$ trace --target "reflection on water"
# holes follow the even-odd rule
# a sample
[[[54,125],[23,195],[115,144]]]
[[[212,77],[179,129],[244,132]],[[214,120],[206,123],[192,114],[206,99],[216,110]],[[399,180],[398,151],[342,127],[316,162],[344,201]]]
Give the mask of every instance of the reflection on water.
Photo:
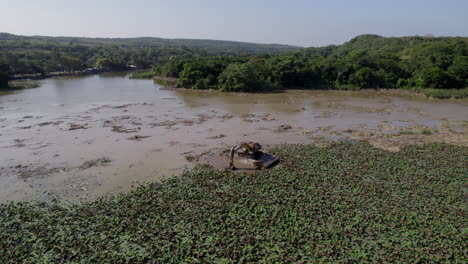
[[[180,172],[179,168],[192,166],[186,159],[193,159],[213,148],[228,148],[243,141],[257,141],[264,145],[288,143],[306,143],[325,137],[348,140],[363,136],[404,132],[408,139],[423,130],[433,138],[449,135],[454,140],[463,140],[466,134],[467,101],[445,101],[397,95],[390,92],[306,91],[298,90],[275,93],[250,94],[244,93],[224,93],[213,91],[172,90],[160,89],[160,85],[150,80],[131,80],[126,72],[75,77],[61,77],[41,80],[38,88],[0,94],[0,200],[58,199],[91,199],[96,196],[128,190],[139,183],[157,180]],[[444,134],[443,128],[458,134]]]

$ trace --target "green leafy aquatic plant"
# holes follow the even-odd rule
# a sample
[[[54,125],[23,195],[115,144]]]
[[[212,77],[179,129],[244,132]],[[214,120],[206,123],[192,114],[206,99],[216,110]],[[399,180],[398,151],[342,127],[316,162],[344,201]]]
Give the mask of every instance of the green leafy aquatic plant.
[[[466,89],[422,89],[421,92],[428,97],[443,99],[454,98],[460,99],[468,97],[468,88],[464,88]]]
[[[462,262],[466,261],[467,203],[466,199],[468,148],[442,144],[433,144],[407,147],[396,153],[385,152],[365,143],[338,143],[324,148],[307,145],[286,145],[273,150],[283,161],[272,170],[249,174],[220,171],[202,167],[165,181],[141,186],[131,192],[112,198],[103,198],[85,204],[61,205],[50,203],[11,203],[0,205],[0,263],[315,263],[319,262],[348,263],[413,263]]]

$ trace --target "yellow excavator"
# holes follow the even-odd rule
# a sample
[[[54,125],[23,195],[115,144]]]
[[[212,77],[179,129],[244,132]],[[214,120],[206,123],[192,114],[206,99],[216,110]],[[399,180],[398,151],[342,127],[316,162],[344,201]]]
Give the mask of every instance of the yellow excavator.
[[[248,143],[243,143],[237,146],[231,147],[229,155],[229,163],[228,168],[232,170],[238,169],[235,165],[235,163],[243,169],[262,169],[271,167],[279,161],[279,158],[275,157],[264,152],[260,151],[262,147],[259,143],[253,142],[246,142]],[[238,157],[235,161],[235,152],[238,152]]]

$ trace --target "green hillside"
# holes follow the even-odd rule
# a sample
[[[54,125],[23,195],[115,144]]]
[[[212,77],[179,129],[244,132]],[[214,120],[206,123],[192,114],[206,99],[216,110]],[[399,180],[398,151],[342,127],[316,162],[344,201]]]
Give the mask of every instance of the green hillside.
[[[468,37],[411,37],[389,38],[372,35],[361,35],[341,45],[334,45],[316,48],[306,48],[293,51],[287,54],[269,55],[256,55],[248,57],[198,58],[171,60],[166,63],[157,74],[162,74],[171,77],[179,78],[177,86],[197,89],[210,88],[226,91],[253,91],[294,88],[325,89],[401,88],[463,88],[468,87]],[[465,89],[461,94],[467,94]]]
[[[98,60],[104,58],[109,59],[111,68],[116,69],[124,68],[130,64],[140,67],[148,67],[154,64],[162,63],[172,58],[186,58],[220,56],[241,56],[265,53],[271,54],[284,53],[299,48],[294,46],[271,44],[260,44],[230,41],[186,39],[167,39],[146,37],[142,38],[88,38],[66,37],[26,36],[22,36],[5,33],[0,33],[0,60],[10,64],[11,74],[29,74],[59,71],[74,71],[96,66]]]

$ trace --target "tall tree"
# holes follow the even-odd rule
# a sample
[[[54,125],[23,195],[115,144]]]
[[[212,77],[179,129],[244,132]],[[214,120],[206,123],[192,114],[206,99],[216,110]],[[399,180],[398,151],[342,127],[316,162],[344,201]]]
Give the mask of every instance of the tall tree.
[[[8,82],[10,77],[9,72],[9,65],[5,63],[0,62],[0,88],[3,87],[8,87]]]

